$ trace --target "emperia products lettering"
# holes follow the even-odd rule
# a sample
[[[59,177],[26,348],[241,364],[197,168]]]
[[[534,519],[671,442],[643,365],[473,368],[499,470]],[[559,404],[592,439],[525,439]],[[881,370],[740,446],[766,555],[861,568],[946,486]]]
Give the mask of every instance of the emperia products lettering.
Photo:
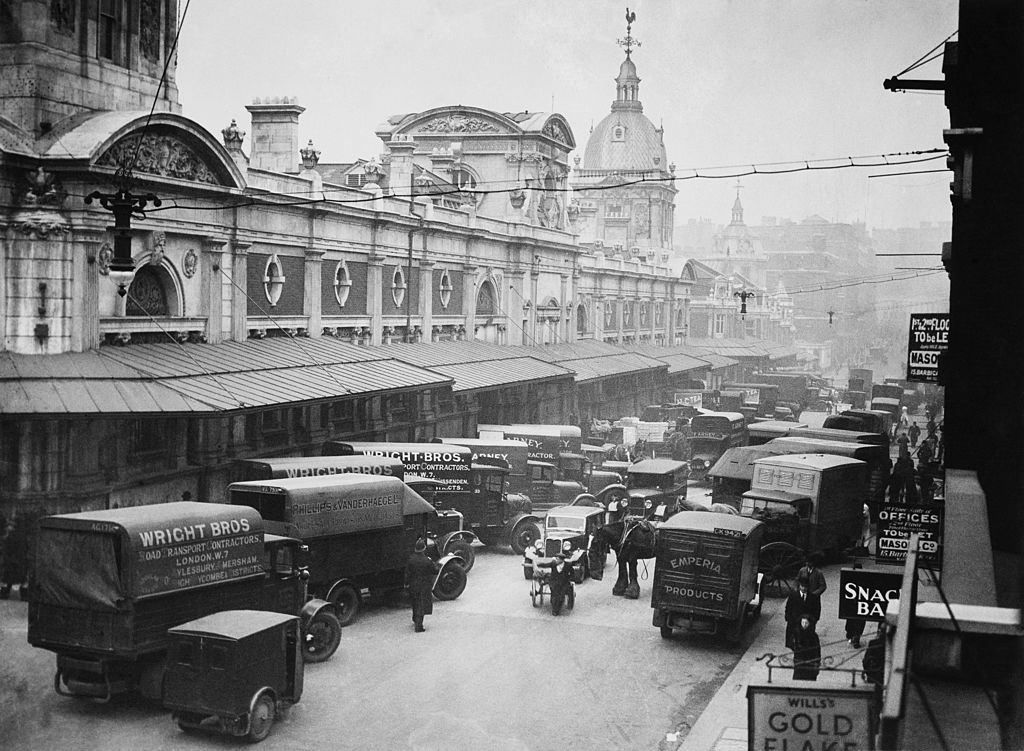
[[[674,586],[666,586],[664,591],[668,594],[693,600],[707,600],[716,602],[720,602],[724,601],[724,593],[699,590],[693,588]]]

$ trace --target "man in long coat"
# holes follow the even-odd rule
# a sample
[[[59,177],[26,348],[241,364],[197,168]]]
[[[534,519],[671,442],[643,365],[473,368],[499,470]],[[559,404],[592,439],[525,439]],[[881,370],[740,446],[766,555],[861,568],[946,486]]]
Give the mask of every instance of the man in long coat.
[[[800,618],[805,615],[809,616],[816,622],[820,618],[821,610],[821,601],[819,596],[810,593],[808,578],[801,576],[798,580],[798,588],[789,594],[785,605],[786,635],[785,645],[787,649],[795,649],[796,635],[800,628]]]
[[[425,631],[423,623],[424,616],[432,613],[432,604],[433,600],[432,589],[436,575],[440,568],[438,563],[430,559],[425,553],[425,543],[421,538],[415,542],[414,551],[409,558],[406,567],[405,578],[412,605],[412,617],[415,627],[415,632],[421,632]]]

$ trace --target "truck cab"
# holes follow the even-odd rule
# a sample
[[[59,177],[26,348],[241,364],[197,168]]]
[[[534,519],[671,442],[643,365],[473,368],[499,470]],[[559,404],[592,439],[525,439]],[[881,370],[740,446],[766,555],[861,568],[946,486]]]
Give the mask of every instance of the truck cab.
[[[628,515],[651,520],[662,521],[683,509],[687,492],[688,470],[688,463],[667,459],[648,459],[632,464],[626,472],[626,489],[629,497],[628,506]]]
[[[582,483],[572,480],[564,480],[558,479],[558,470],[553,463],[534,460],[529,460],[528,467],[531,484],[530,496],[535,511],[546,510],[558,505],[568,505],[579,495],[586,492],[586,488]]]
[[[585,492],[596,495],[608,485],[621,483],[622,479],[620,473],[603,468],[596,468],[590,458],[586,455],[566,452],[561,454],[558,458],[558,466],[559,476],[562,480],[578,482],[586,488]]]

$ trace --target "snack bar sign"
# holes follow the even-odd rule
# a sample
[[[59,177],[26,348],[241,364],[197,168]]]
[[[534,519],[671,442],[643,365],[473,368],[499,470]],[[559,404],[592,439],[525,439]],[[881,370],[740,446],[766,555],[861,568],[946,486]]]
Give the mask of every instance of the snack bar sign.
[[[911,314],[908,349],[907,380],[913,382],[938,383],[938,366],[940,354],[948,350],[948,341],[950,318],[949,313],[939,313],[935,314]]]

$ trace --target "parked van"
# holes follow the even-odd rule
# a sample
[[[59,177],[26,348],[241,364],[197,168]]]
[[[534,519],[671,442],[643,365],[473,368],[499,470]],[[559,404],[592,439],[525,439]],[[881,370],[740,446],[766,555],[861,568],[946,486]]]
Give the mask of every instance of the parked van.
[[[751,489],[742,495],[741,515],[765,521],[767,541],[785,541],[805,551],[823,550],[833,557],[856,544],[860,539],[863,523],[863,508],[868,486],[868,469],[866,463],[856,459],[816,453],[766,457],[755,461]]]

